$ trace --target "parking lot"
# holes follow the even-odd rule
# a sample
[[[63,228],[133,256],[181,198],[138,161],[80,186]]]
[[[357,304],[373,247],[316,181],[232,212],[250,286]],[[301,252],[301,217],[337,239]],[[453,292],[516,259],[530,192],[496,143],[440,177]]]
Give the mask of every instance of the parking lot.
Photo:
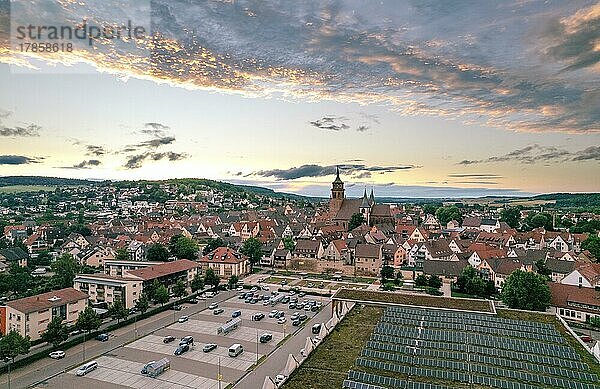
[[[307,315],[309,321],[316,313],[309,310],[290,310],[288,304],[262,305],[262,300],[252,305],[235,295],[219,304],[222,313],[215,315],[210,308],[193,314],[188,313],[190,305],[185,304],[181,311],[175,313],[175,318],[185,315],[190,315],[187,321],[172,324],[96,358],[99,367],[82,377],[77,377],[75,368],[48,381],[46,387],[80,387],[113,388],[129,387],[142,388],[219,388],[219,377],[221,378],[220,387],[224,388],[229,384],[238,381],[261,358],[269,355],[286,336],[297,331],[300,327],[292,325],[290,318],[294,312]],[[167,357],[171,363],[170,369],[154,379],[140,373],[144,364]],[[217,333],[217,329],[230,320],[234,311],[241,311],[239,327],[225,335]],[[178,356],[173,355],[179,344],[179,340],[186,336],[193,336],[194,342],[190,350]],[[242,344],[244,351],[236,357],[229,357],[227,348],[236,343]],[[284,323],[278,323],[278,318],[269,315],[273,309],[281,311],[286,319]],[[203,352],[203,345],[213,343],[218,346],[210,352]],[[272,334],[272,339],[265,343],[259,341],[260,336],[266,333]],[[256,313],[264,313],[264,318],[259,321],[251,320]],[[174,336],[176,340],[169,343],[162,342],[166,336]],[[261,296],[270,293],[265,291],[257,291]],[[212,302],[210,298],[205,302],[199,303],[208,305]],[[313,299],[306,296],[299,301]]]

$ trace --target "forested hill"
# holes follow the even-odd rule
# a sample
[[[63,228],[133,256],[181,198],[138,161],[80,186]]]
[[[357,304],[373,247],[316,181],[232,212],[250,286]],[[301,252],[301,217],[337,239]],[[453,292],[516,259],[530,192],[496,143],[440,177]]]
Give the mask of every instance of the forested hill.
[[[561,208],[595,207],[600,207],[600,193],[583,193],[579,194],[561,193],[556,193],[552,194],[548,194],[540,195],[531,198],[537,200],[556,200],[556,207]]]
[[[94,181],[81,179],[62,178],[54,177],[30,176],[7,176],[1,177],[0,175],[0,187],[13,186],[74,186],[94,184],[99,183]]]

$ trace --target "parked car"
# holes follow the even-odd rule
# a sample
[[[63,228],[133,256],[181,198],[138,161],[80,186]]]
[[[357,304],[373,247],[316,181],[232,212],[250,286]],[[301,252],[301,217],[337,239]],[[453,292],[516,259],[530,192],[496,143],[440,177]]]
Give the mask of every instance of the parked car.
[[[232,313],[232,318],[235,318],[241,316],[242,313],[241,310],[237,310],[233,312]]]
[[[197,304],[199,301],[195,298],[189,298],[191,299],[187,300],[188,303],[193,304]]]
[[[220,308],[215,309],[213,310],[213,314],[216,315],[220,314],[224,312],[224,309]]]
[[[55,359],[61,359],[65,357],[66,355],[67,354],[63,351],[54,351],[49,354],[49,356],[50,358]]]
[[[207,353],[217,348],[217,344],[209,343],[210,344],[206,344],[203,348],[203,352]]]
[[[240,344],[232,344],[228,350],[228,355],[235,358],[243,352],[243,346]]]
[[[277,324],[284,324],[286,322],[286,318],[284,317],[280,317],[277,322]]]
[[[182,306],[180,305],[174,305],[172,308],[173,310],[178,311],[182,310]]]
[[[303,321],[307,319],[307,315],[306,314],[302,314],[298,316],[299,320]]]
[[[189,320],[189,316],[181,316],[178,320],[179,323],[183,323],[188,321]]]
[[[184,336],[179,343],[180,346],[186,344],[191,345],[189,344],[193,344],[193,340],[194,341],[192,336]]]
[[[263,313],[255,313],[252,317],[252,318],[254,321],[258,321],[262,320],[265,316]]]
[[[296,304],[292,302],[292,303],[289,304],[288,308],[291,309],[295,309],[297,308]]]
[[[163,339],[163,343],[168,343],[173,342],[176,338],[173,336],[169,336],[171,335],[164,337]]]
[[[208,307],[208,309],[214,310],[215,309],[219,306],[218,303],[211,303]]]
[[[295,320],[290,319],[292,320],[292,326],[300,326],[301,322],[297,317]]]
[[[174,355],[180,355],[188,351],[189,351],[189,345],[187,344],[185,344],[180,346],[175,350]]]
[[[275,317],[276,318],[281,318],[285,316],[285,312],[283,311],[279,311]]]
[[[297,294],[299,295],[298,296],[301,298],[307,295],[306,294],[305,292],[301,292]]]
[[[151,361],[147,363],[146,363],[141,370],[141,374],[148,374],[148,370],[151,365],[157,362],[155,361]]]
[[[90,372],[94,370],[98,367],[98,363],[95,361],[91,361],[83,365],[76,371],[76,375],[79,376],[83,376]]]
[[[271,333],[265,333],[261,335],[259,339],[260,341],[260,343],[266,343],[273,339],[273,335]]]
[[[272,310],[269,314],[269,318],[274,318],[278,315],[279,311],[277,310]]]
[[[288,296],[286,296],[282,298],[281,302],[284,304],[288,304],[290,301],[290,297]]]
[[[582,335],[581,337],[580,335],[581,340],[587,343],[588,342],[592,342],[593,340],[590,336],[586,335]]]
[[[96,338],[97,340],[101,341],[105,342],[103,341],[108,341],[109,339],[109,335],[105,333],[101,333],[103,334],[99,334]]]
[[[287,378],[283,375],[281,374],[277,374],[279,375],[276,375],[274,382],[277,386],[281,385],[285,380]]]
[[[319,334],[321,329],[321,324],[316,324],[312,326],[312,333],[315,334]]]

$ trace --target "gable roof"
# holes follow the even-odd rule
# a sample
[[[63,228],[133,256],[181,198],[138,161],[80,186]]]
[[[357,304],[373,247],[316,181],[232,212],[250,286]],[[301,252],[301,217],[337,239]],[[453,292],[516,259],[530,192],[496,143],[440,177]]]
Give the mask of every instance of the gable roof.
[[[25,314],[63,305],[69,303],[73,303],[83,299],[87,299],[88,295],[85,293],[70,287],[41,294],[7,302],[6,305],[16,310]]]
[[[171,274],[190,270],[199,266],[196,262],[185,259],[181,259],[176,261],[170,262],[166,262],[162,264],[150,266],[145,268],[128,271],[131,276],[138,277],[146,281],[150,280]]]
[[[220,263],[235,264],[246,261],[247,257],[229,247],[218,247],[200,259],[200,262],[204,263],[208,263],[210,262],[214,263],[216,262]]]
[[[2,257],[8,261],[17,261],[29,258],[27,254],[22,248],[18,247],[13,248],[1,249],[0,252],[0,257]]]

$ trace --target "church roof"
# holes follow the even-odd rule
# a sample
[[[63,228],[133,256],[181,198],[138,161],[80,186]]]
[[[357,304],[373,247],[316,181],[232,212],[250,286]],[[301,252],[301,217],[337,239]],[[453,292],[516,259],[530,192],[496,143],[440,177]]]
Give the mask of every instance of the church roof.
[[[353,214],[360,213],[360,209],[361,199],[344,199],[342,203],[341,207],[335,217],[336,220],[350,220]]]

